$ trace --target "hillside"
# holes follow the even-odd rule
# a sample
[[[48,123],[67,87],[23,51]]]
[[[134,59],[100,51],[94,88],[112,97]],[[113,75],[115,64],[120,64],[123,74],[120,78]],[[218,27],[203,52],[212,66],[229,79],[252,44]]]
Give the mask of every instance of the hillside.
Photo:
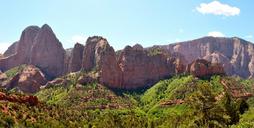
[[[4,127],[16,126],[33,127],[43,127],[47,126],[52,127],[109,127],[193,127],[254,127],[252,115],[254,107],[254,98],[236,98],[231,94],[230,90],[226,90],[221,83],[221,80],[232,81],[238,86],[242,85],[247,92],[253,93],[253,88],[254,80],[244,80],[239,78],[214,76],[209,80],[198,79],[192,76],[177,76],[170,79],[160,81],[152,87],[144,92],[140,91],[124,91],[116,93],[110,89],[99,84],[95,83],[80,85],[75,82],[75,77],[66,76],[66,79],[73,81],[66,85],[59,85],[46,87],[35,94],[39,98],[39,102],[36,106],[31,106],[27,104],[12,102],[1,101],[1,121],[0,125]]]

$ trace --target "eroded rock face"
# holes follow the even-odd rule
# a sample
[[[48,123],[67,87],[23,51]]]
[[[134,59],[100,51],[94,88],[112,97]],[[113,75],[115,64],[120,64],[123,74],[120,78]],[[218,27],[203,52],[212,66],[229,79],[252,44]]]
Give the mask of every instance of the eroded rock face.
[[[40,30],[41,29],[37,26],[30,26],[26,28],[22,33],[20,40],[17,44],[17,55],[19,56],[20,60],[21,61],[17,63],[26,63],[30,61],[31,55],[31,51],[34,44],[35,39],[38,34]]]
[[[39,69],[32,65],[28,65],[21,72],[17,74],[7,83],[6,88],[9,90],[13,88],[15,88],[23,92],[30,93],[34,93],[40,90],[40,86],[45,85],[47,81],[43,73]]]
[[[122,71],[121,71],[116,59],[116,55],[113,48],[109,45],[106,39],[102,39],[97,43],[95,52],[97,69],[99,73],[99,82],[113,88],[121,88],[122,86]]]
[[[212,63],[217,63],[221,64],[224,69],[225,73],[228,75],[233,75],[233,66],[230,62],[230,61],[227,57],[222,54],[218,52],[215,52],[211,54],[204,57],[204,59],[210,61]]]
[[[20,40],[11,46],[9,48],[6,52],[7,57],[6,55],[4,58],[0,59],[0,70],[6,71],[7,70],[22,64],[31,64],[35,65],[45,72],[49,77],[55,77],[60,75],[63,74],[64,66],[64,58],[65,52],[62,46],[49,26],[45,24],[40,28],[37,26],[30,26],[25,29],[22,33]]]
[[[89,37],[87,40],[83,54],[82,65],[83,70],[87,71],[92,70],[92,67],[93,69],[96,65],[95,50],[96,50],[95,48],[97,44],[100,40],[103,40],[103,38],[98,36],[93,36],[95,37]]]
[[[39,32],[38,33],[34,41],[34,45],[32,46],[31,53],[31,59],[30,63],[33,65],[35,65],[43,70],[48,76],[53,78],[61,75],[62,73],[63,75],[64,65],[64,59],[65,51],[62,46],[62,45],[56,37],[51,28],[47,25],[43,25]]]
[[[247,77],[253,76],[254,70],[253,65],[254,45],[251,43],[241,39],[237,38],[222,38],[208,37],[204,37],[204,38],[173,44],[168,45],[164,46],[159,46],[162,48],[172,53],[178,53],[183,55],[186,61],[185,64],[186,65],[199,58],[203,58],[213,62],[218,62],[222,64],[225,69],[226,73],[229,75],[235,75],[240,76],[244,78],[249,78]]]
[[[133,89],[145,87],[151,85],[161,79],[166,78],[174,74],[175,71],[173,61],[163,54],[150,55],[148,51],[144,49],[141,45],[137,44],[132,47],[128,46],[123,50],[120,53],[119,57],[117,59],[114,49],[108,44],[107,40],[101,37],[95,37],[97,36],[88,38],[87,42],[85,46],[83,57],[83,69],[87,71],[96,70],[98,73],[100,83],[108,86],[112,88],[118,88]]]
[[[82,67],[82,61],[83,57],[84,47],[82,44],[76,43],[73,49],[72,50],[70,57],[69,63],[68,66],[68,72],[73,72],[80,71]]]
[[[161,79],[170,77],[176,73],[175,66],[182,66],[178,63],[173,63],[176,61],[163,53],[156,50],[152,53],[138,44],[132,47],[128,46],[120,52],[117,58],[115,51],[108,43],[107,40],[101,37],[95,37],[97,36],[88,38],[87,43],[85,46],[83,57],[83,61],[82,65],[84,70],[89,71],[94,70],[98,72],[99,80],[100,83],[108,86],[112,88],[118,88],[133,89],[147,87],[153,84]]]
[[[9,69],[17,66],[23,64],[28,64],[29,62],[29,57],[31,54],[31,48],[33,44],[33,41],[35,37],[39,30],[39,27],[35,26],[30,26],[26,28],[22,33],[20,40],[9,47],[5,54],[6,54],[5,58],[1,59],[0,60],[0,69],[3,71],[5,71]]]
[[[166,78],[174,74],[174,67],[172,62],[163,54],[149,55],[147,51],[139,47],[139,48],[127,46],[122,52],[118,61],[118,63],[122,72],[123,76],[122,84],[123,88],[125,88],[129,89],[143,87],[151,85],[161,79]]]
[[[99,76],[99,82],[109,86],[112,87],[120,87],[121,85],[121,81],[122,77],[120,69],[118,63],[117,65],[116,55],[113,48],[108,44],[107,40],[101,37],[95,36],[93,37],[89,37],[85,46],[84,53],[83,51],[82,69],[86,71],[97,71]]]
[[[186,72],[192,74],[194,76],[202,78],[206,78],[211,76],[214,75],[224,75],[225,73],[223,68],[222,65],[221,65],[217,63],[212,63],[204,59],[198,59],[192,62],[192,63],[188,65],[187,70]]]

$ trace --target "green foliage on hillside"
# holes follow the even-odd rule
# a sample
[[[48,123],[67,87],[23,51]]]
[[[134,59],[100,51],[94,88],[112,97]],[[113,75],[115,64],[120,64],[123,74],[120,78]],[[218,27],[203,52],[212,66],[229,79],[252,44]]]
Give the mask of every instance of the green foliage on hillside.
[[[113,92],[105,87],[95,83],[93,84],[80,86],[80,87],[71,86],[69,87],[54,87],[42,90],[36,94],[40,100],[52,105],[56,105],[78,109],[88,109],[103,108],[101,109],[108,108],[127,108],[132,105],[131,101],[126,97],[120,96],[118,96]]]
[[[164,80],[159,82],[145,92],[143,96],[141,97],[141,101],[145,108],[153,107],[157,103],[162,100],[165,99],[170,99],[179,98],[183,97],[182,93],[177,93],[180,91],[184,91],[184,89],[189,89],[187,88],[189,87],[186,88],[187,84],[193,81],[195,79],[191,76],[186,76],[179,78],[180,77],[175,77],[171,79],[167,80]]]
[[[36,94],[41,102],[38,106],[31,106],[23,104],[4,102],[0,102],[0,127],[75,127],[83,127],[87,128],[91,127],[106,128],[119,127],[134,128],[152,128],[156,127],[163,128],[184,128],[188,127],[193,128],[222,128],[227,127],[238,128],[245,127],[250,128],[254,126],[254,112],[253,99],[246,100],[244,99],[236,99],[231,97],[220,82],[223,79],[231,80],[235,78],[226,78],[218,76],[214,76],[207,80],[202,80],[189,76],[177,76],[167,80],[162,80],[144,92],[122,92],[122,94],[116,93],[110,89],[95,82],[87,85],[77,85],[78,74],[63,77],[71,81],[66,86],[58,85],[42,89]],[[246,89],[251,88],[251,80],[244,80],[236,78],[237,81],[245,85]]]

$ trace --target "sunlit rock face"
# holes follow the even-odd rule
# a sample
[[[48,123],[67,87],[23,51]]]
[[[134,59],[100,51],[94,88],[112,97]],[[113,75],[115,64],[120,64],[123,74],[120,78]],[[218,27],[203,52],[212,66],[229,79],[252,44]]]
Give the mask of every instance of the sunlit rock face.
[[[186,65],[199,58],[203,58],[210,61],[214,62],[221,63],[225,70],[228,75],[236,75],[245,78],[252,77],[254,73],[254,56],[253,58],[254,50],[254,45],[251,43],[247,41],[243,40],[239,38],[223,38],[209,37],[205,37],[203,38],[179,43],[160,46],[160,47],[170,52],[171,53],[178,53],[182,55],[186,61],[185,64]]]
[[[128,46],[123,49],[121,53],[119,58],[118,63],[122,72],[122,76],[123,76],[122,80],[122,84],[123,88],[131,89],[134,88],[138,88],[152,85],[153,84],[159,80],[165,78],[167,78],[173,74],[174,74],[174,68],[173,64],[164,54],[160,54],[150,55],[147,50],[143,49],[140,45],[136,45],[132,47]]]
[[[40,28],[37,26],[30,26],[25,29],[22,33],[20,40],[9,47],[9,49],[4,53],[6,54],[5,58],[1,59],[0,62],[0,69],[4,71],[16,66],[23,64],[30,64],[35,65],[38,67],[50,77],[55,77],[63,74],[64,66],[64,58],[65,52],[62,46],[62,45],[56,37],[51,28],[46,24]]]
[[[122,77],[120,69],[116,59],[116,55],[114,49],[109,44],[106,39],[98,36],[93,36],[95,37],[90,37],[88,38],[84,49],[82,63],[82,70],[87,71],[96,71],[98,74],[99,79],[98,77],[99,82],[113,88],[117,88],[121,86],[121,83]]]
[[[31,49],[31,55],[30,62],[28,63],[35,65],[40,68],[43,72],[51,77],[56,77],[63,74],[64,66],[64,59],[65,51],[62,46],[62,45],[56,37],[51,28],[47,25],[43,25],[39,32],[34,40],[34,43]]]

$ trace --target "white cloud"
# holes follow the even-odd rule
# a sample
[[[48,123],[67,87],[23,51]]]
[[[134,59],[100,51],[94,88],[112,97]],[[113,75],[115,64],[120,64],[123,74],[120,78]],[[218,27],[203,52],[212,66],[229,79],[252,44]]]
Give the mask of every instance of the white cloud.
[[[226,36],[222,33],[217,31],[211,31],[213,32],[209,32],[208,35],[208,36],[217,37],[224,37]]]
[[[12,43],[0,42],[0,53],[4,53]]]
[[[202,3],[197,7],[196,8],[197,11],[203,14],[212,14],[217,15],[232,16],[239,15],[240,13],[240,9],[236,7],[231,6],[226,4],[223,4],[218,1],[212,1],[214,2],[206,3]]]

